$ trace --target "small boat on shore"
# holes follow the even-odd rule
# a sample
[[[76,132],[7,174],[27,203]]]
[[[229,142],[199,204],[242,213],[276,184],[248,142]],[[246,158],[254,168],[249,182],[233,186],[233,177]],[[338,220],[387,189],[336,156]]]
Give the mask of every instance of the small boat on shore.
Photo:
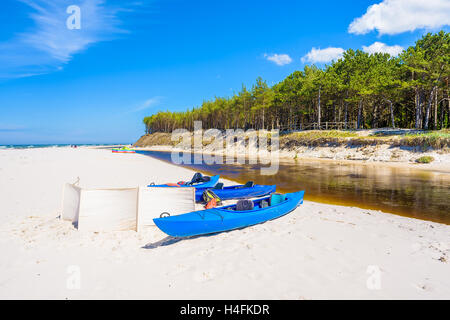
[[[136,151],[127,147],[121,147],[123,148],[118,149],[120,148],[113,148],[112,151],[114,153],[136,153]]]
[[[252,201],[248,200],[240,200],[237,204],[223,207],[191,212],[185,214],[158,218],[153,220],[157,227],[168,235],[176,237],[185,237],[215,233],[238,229],[254,225],[278,218],[289,213],[295,209],[299,204],[303,203],[304,191],[294,192],[283,195],[275,194],[268,197]]]
[[[212,190],[221,200],[242,199],[247,199],[252,198],[263,197],[271,194],[276,192],[276,185],[256,185],[249,181],[246,185],[239,185],[223,187],[223,183],[219,183],[213,188],[202,188],[196,187],[195,196],[197,202],[202,202],[204,199],[203,195],[206,190]]]
[[[204,176],[199,173],[196,173],[192,179],[188,182],[182,181],[175,183],[169,183],[157,185],[153,183],[149,184],[148,187],[188,187],[203,188],[203,189],[215,187],[218,182],[219,182],[220,176],[221,175],[211,176],[213,177]]]

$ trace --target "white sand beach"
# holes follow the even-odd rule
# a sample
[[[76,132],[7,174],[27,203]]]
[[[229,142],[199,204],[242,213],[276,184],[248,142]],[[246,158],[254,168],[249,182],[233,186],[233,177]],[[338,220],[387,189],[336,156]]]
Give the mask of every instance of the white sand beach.
[[[279,219],[244,229],[219,234],[176,241],[154,227],[149,227],[138,233],[133,231],[113,232],[89,232],[75,229],[70,222],[60,220],[63,183],[74,182],[79,177],[83,187],[130,187],[143,186],[152,181],[162,183],[192,177],[193,171],[179,167],[139,154],[113,154],[108,150],[84,148],[45,148],[47,149],[0,150],[0,299],[209,299],[450,299],[450,226],[431,222],[402,217],[377,211],[315,203],[306,201],[293,212]],[[80,287],[67,286],[75,269],[79,273]]]

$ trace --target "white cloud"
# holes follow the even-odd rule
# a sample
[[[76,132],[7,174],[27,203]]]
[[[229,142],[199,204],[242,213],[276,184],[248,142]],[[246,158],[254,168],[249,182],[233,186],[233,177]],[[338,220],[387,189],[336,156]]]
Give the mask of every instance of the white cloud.
[[[397,34],[408,31],[425,28],[432,29],[439,28],[446,25],[450,25],[450,0],[385,0],[380,3],[368,7],[367,12],[362,16],[354,20],[350,25],[348,29],[350,33],[359,34],[365,34],[376,29],[379,34]]]
[[[20,125],[2,124],[0,122],[0,132],[13,132],[22,131],[26,130],[26,127]]]
[[[266,57],[267,60],[271,61],[280,66],[286,65],[291,63],[292,62],[292,58],[289,55],[285,54],[277,54],[269,55],[265,54],[264,57]]]
[[[330,62],[333,60],[337,60],[342,57],[343,54],[345,50],[341,48],[330,47],[325,49],[320,49],[312,48],[310,52],[308,53],[301,59],[303,63],[309,62],[310,63],[325,63]]]
[[[404,49],[404,48],[398,45],[389,46],[381,42],[376,42],[369,46],[363,46],[363,51],[369,53],[369,54],[380,53],[388,53],[392,56],[396,56],[400,54]]]
[[[133,110],[135,112],[141,111],[152,107],[159,104],[162,98],[163,97],[157,96],[151,98],[146,100]]]
[[[63,65],[69,62],[75,54],[83,51],[91,45],[100,41],[111,40],[119,34],[126,32],[119,28],[118,12],[124,10],[106,5],[105,0],[83,0],[76,3],[80,7],[81,13],[81,29],[67,29],[66,21],[70,14],[66,12],[67,7],[74,4],[73,0],[19,0],[27,5],[31,11],[29,16],[34,24],[30,29],[18,34],[8,41],[0,43],[0,78],[13,78],[31,76],[61,70]]]

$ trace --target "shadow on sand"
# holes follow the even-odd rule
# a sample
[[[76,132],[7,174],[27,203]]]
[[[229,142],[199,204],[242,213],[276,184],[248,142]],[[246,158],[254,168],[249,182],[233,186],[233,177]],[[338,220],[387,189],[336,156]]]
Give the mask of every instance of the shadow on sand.
[[[146,245],[141,248],[146,249],[155,249],[159,247],[162,247],[172,245],[177,243],[181,241],[186,241],[195,239],[200,238],[209,237],[215,235],[219,233],[214,233],[212,234],[202,235],[187,237],[178,237],[168,236],[156,242],[146,244]]]

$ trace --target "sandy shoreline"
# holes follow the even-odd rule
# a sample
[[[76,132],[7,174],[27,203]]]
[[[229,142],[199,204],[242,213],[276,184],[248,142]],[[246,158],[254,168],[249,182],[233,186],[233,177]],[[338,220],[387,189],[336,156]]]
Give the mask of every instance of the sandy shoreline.
[[[2,206],[0,213],[0,298],[63,299],[101,298],[148,299],[325,299],[450,299],[450,226],[431,222],[407,218],[372,210],[321,204],[307,201],[296,210],[285,217],[257,226],[211,236],[178,241],[169,238],[156,228],[148,228],[139,233],[133,231],[101,233],[77,231],[70,223],[59,220],[62,188],[64,183],[75,181],[79,176],[83,187],[135,187],[153,181],[162,183],[192,176],[192,171],[138,154],[116,155],[107,150],[88,148],[48,148],[23,150],[0,150],[0,199]],[[73,270],[80,270],[80,289],[68,286]]]

